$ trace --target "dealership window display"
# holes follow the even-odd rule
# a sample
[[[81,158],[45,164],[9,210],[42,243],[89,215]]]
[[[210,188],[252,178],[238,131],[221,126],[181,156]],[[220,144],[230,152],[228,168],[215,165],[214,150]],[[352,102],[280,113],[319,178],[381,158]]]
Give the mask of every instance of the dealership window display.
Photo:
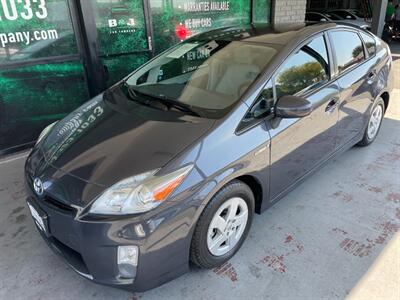
[[[77,53],[76,43],[66,1],[64,0],[48,1],[42,0],[38,1],[28,0],[23,1],[9,0],[1,0],[0,13],[1,30],[0,35],[0,63],[14,61],[32,59],[55,56],[73,54]]]
[[[67,2],[63,0],[47,1],[43,0],[31,1],[1,0],[0,13],[0,151],[6,149],[34,141],[44,126],[59,119],[72,110],[88,97],[83,67],[79,59],[77,45]]]
[[[140,0],[121,0],[117,1],[101,0],[91,0],[91,5],[93,9],[93,17],[95,21],[98,48],[97,49],[99,58],[105,70],[106,86],[110,86],[128,74],[131,70],[136,68],[147,61],[151,56],[151,39],[149,39],[149,28],[146,28],[146,21],[144,1]]]
[[[43,127],[63,117],[81,104],[115,83],[157,54],[175,44],[196,34],[225,26],[240,26],[250,24],[252,20],[256,23],[269,23],[270,13],[270,0],[205,1],[201,0],[89,0],[0,0],[0,155],[14,151],[21,146],[25,147],[33,144]]]
[[[174,43],[178,42],[198,33],[220,27],[249,24],[251,19],[251,0],[219,1],[208,1],[198,0],[194,1],[178,0],[174,1],[150,0],[150,5],[152,14],[154,31],[156,36],[155,45],[157,51],[162,51],[169,47]]]
[[[254,0],[253,3],[253,21],[256,25],[258,23],[265,24],[270,22],[271,14],[271,0]]]

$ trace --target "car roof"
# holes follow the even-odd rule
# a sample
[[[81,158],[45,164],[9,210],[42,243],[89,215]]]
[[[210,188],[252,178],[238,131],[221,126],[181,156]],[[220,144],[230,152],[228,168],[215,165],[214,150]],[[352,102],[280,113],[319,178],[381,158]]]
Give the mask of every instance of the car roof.
[[[217,29],[201,33],[188,39],[187,41],[193,41],[212,40],[212,39],[224,41],[240,41],[256,43],[269,44],[284,46],[291,44],[296,44],[312,35],[329,29],[340,28],[351,28],[355,29],[355,27],[347,24],[343,24],[339,22],[306,22],[299,24],[284,24],[264,26],[229,27]]]
[[[352,14],[354,14],[355,11],[350,9],[332,9],[327,12],[346,12]]]

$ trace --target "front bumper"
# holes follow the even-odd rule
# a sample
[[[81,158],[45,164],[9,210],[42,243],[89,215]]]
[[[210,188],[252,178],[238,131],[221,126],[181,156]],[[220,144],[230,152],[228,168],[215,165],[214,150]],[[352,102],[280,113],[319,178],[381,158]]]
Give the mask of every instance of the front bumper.
[[[43,218],[46,228],[45,232],[37,226],[43,238],[53,251],[59,255],[78,273],[84,277],[98,283],[141,292],[156,287],[177,277],[188,271],[189,267],[189,253],[193,222],[198,208],[189,205],[169,203],[162,211],[147,218],[141,216],[122,219],[105,218],[102,220],[86,218],[78,219],[74,209],[69,209],[45,198],[38,198],[28,186],[29,195],[27,201],[38,213]],[[117,262],[117,250],[120,245],[134,245],[139,247],[139,257],[135,277],[130,279],[121,277]],[[146,236],[139,237],[135,227],[140,224]]]

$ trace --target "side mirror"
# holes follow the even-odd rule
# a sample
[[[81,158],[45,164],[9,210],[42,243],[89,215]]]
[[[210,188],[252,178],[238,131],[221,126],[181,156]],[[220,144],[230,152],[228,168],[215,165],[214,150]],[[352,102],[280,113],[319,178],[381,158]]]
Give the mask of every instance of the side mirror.
[[[287,95],[281,97],[277,102],[275,108],[275,116],[283,118],[299,118],[304,117],[310,115],[313,109],[312,105],[307,99],[300,97]]]
[[[325,18],[321,18],[320,21],[325,22],[328,20]]]

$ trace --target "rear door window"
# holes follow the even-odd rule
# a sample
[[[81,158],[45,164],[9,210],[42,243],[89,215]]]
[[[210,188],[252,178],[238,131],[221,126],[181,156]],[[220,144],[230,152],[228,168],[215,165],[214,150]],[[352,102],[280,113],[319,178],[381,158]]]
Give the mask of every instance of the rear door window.
[[[365,60],[364,51],[363,45],[357,33],[350,31],[334,31],[330,33],[333,46],[335,50],[336,59],[338,67],[339,74],[340,74],[353,67]]]
[[[367,49],[369,56],[373,56],[376,52],[376,43],[374,38],[368,34],[361,32],[361,36]]]

